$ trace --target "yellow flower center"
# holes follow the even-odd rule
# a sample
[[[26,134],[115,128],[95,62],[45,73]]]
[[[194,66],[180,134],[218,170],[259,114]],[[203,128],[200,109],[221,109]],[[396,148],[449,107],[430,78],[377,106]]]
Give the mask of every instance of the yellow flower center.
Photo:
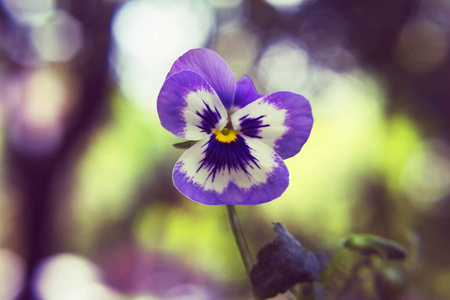
[[[221,131],[219,130],[215,130],[214,132],[216,136],[215,137],[217,140],[223,143],[230,143],[236,140],[237,138],[236,133],[233,129],[225,128]]]

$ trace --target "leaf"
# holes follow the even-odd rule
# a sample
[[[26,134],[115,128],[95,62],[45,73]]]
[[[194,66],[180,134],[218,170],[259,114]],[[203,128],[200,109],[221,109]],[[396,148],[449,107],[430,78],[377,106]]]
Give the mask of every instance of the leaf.
[[[181,149],[183,150],[188,149],[194,145],[197,141],[194,141],[191,140],[183,142],[173,144],[173,148],[174,147],[177,149]]]
[[[349,249],[356,251],[364,255],[378,255],[386,258],[392,260],[405,260],[408,256],[406,249],[401,245],[395,241],[371,234],[351,234],[344,242],[344,246]]]

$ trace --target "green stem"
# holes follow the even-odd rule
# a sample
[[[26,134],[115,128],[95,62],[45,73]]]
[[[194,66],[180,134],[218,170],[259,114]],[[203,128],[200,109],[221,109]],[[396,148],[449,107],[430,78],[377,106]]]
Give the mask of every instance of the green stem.
[[[347,250],[346,248],[339,248],[335,253],[333,256],[332,260],[327,269],[319,275],[319,281],[320,283],[324,283],[326,281],[333,271],[334,271],[338,268],[342,258],[344,254]]]
[[[298,300],[302,300],[303,298],[303,286],[300,284],[298,284],[298,290],[297,290],[293,287],[290,289],[291,293],[292,293],[297,297],[294,299]]]
[[[241,228],[239,220],[234,205],[227,205],[227,211],[230,223],[234,237],[239,249],[240,254],[244,264],[247,274],[250,280],[250,275],[254,264],[247,242]],[[262,300],[254,293],[253,292],[254,300]]]
[[[371,258],[369,257],[364,257],[364,258],[354,265],[352,269],[350,274],[345,282],[338,295],[339,297],[337,298],[341,298],[342,296],[347,294],[355,283],[355,282],[359,282],[361,280],[360,271],[365,267],[370,266],[371,262]]]

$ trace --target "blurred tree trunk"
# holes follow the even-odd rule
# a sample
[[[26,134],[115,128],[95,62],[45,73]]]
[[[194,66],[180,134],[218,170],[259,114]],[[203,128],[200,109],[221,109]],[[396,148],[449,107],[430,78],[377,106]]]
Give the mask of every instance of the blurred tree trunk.
[[[17,222],[22,222],[19,226],[22,237],[19,237],[26,263],[26,280],[25,287],[19,298],[24,300],[37,299],[32,290],[32,280],[38,264],[47,257],[57,252],[58,238],[55,234],[54,226],[55,216],[58,209],[58,204],[69,199],[55,199],[53,194],[55,181],[61,166],[70,166],[70,160],[73,159],[75,149],[80,150],[79,144],[85,142],[95,126],[103,119],[107,111],[108,77],[108,56],[111,42],[110,25],[114,11],[115,5],[105,1],[85,0],[83,1],[71,1],[68,12],[80,21],[83,27],[85,44],[79,59],[71,66],[80,80],[80,87],[79,96],[69,118],[69,122],[59,147],[52,154],[45,156],[35,156],[20,151],[7,140],[6,145],[6,159],[8,166],[7,170],[22,198],[21,216]],[[0,24],[14,25],[3,10],[0,14]],[[20,69],[24,67],[11,63],[12,68]]]

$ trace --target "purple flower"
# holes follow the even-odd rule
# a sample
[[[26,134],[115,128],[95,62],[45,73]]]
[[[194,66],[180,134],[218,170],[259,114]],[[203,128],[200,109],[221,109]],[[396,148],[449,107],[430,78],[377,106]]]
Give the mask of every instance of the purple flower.
[[[180,138],[197,141],[191,148],[187,149],[175,165],[173,172],[173,181],[176,188],[187,197],[197,202],[209,205],[255,205],[270,201],[280,196],[286,189],[289,183],[289,174],[283,160],[297,154],[309,137],[313,122],[309,101],[300,95],[288,92],[277,92],[265,96],[258,94],[250,78],[245,75],[236,83],[230,68],[220,56],[213,51],[205,49],[193,49],[181,56],[173,65],[166,78],[157,100],[157,108],[162,126]]]

